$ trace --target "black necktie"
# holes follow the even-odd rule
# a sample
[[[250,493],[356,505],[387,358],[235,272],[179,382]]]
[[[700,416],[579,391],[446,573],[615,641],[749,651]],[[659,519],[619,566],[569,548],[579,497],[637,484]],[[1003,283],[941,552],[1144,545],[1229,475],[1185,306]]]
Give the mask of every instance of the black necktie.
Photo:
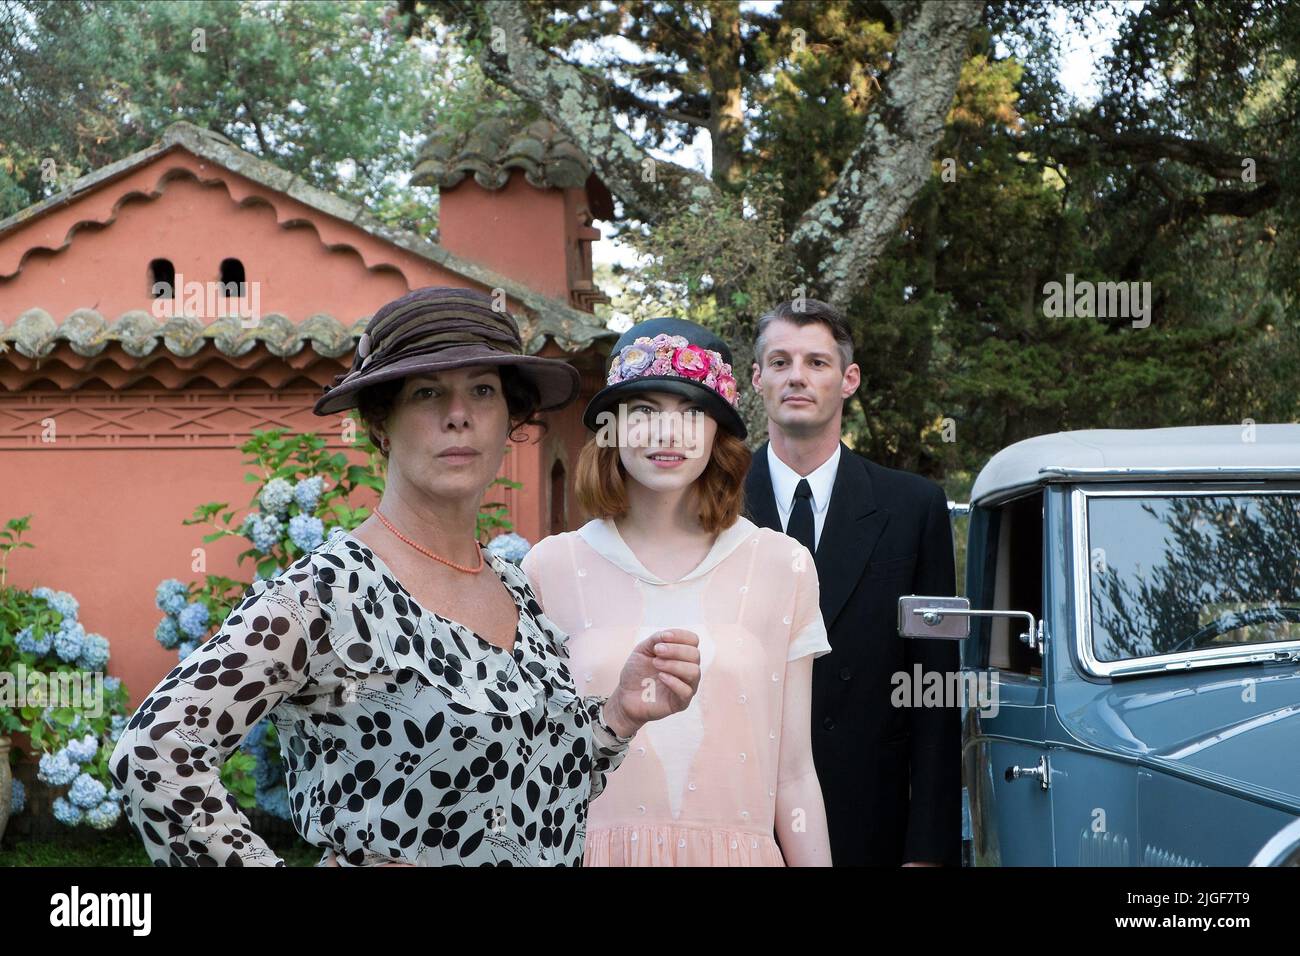
[[[795,491],[793,504],[787,526],[786,533],[804,545],[810,552],[814,552],[815,528],[811,500],[811,489],[806,479],[800,479]]]

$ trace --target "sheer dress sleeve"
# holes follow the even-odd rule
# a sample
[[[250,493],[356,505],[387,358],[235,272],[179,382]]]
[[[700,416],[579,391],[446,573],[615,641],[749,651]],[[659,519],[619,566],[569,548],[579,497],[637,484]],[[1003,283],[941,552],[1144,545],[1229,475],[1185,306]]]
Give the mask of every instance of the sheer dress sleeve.
[[[221,766],[250,730],[284,699],[314,681],[309,671],[313,645],[325,635],[326,624],[312,595],[286,577],[255,581],[213,636],[168,673],[137,708],[114,749],[109,767],[114,782],[123,792],[126,818],[141,838],[155,866],[285,866],[283,862],[251,828],[247,817],[220,779]]]

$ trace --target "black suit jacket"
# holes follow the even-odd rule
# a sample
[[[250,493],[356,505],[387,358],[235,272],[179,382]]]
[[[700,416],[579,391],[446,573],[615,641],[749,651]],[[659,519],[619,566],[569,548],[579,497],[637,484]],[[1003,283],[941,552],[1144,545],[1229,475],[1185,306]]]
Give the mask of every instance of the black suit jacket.
[[[895,865],[916,861],[959,865],[961,836],[960,755],[960,707],[895,707],[891,702],[900,672],[913,684],[918,663],[922,674],[936,670],[946,677],[960,668],[958,642],[900,638],[897,628],[897,597],[907,594],[951,596],[955,593],[954,554],[946,494],[939,485],[921,476],[880,466],[841,446],[841,455],[826,516],[814,558],[820,585],[820,606],[833,651],[814,661],[811,741],[827,814],[834,865]],[[783,531],[772,488],[766,444],[756,452],[746,482],[746,515],[758,525]]]

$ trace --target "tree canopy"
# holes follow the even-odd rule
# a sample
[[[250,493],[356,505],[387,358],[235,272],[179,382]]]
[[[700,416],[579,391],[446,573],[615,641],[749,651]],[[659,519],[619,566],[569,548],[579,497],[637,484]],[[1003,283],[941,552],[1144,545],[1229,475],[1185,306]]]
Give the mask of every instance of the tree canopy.
[[[393,3],[42,3],[0,2],[0,202],[7,213],[55,190],[41,175],[43,159],[84,171],[139,148],[177,117],[204,124],[336,191],[373,205],[389,222],[430,231],[432,200],[403,185],[416,145],[430,125],[469,123],[485,115],[547,116],[583,147],[619,205],[613,229],[645,258],[614,277],[635,318],[669,310],[714,325],[732,341],[745,380],[754,321],[777,302],[801,293],[833,301],[849,318],[865,383],[847,407],[848,439],[873,460],[957,481],[1002,446],[1029,435],[1064,429],[1293,420],[1300,414],[1297,215],[1300,6],[1280,0],[1154,0],[1139,7],[1007,0],[938,3],[813,0],[762,5],[735,2],[398,0]],[[1044,306],[1051,283],[1138,283],[1151,292],[1145,325],[1129,315],[1054,314]],[[1060,81],[1064,39],[1098,34],[1111,23],[1116,41],[1098,68],[1096,100],[1078,101]],[[766,432],[753,395],[744,408],[756,441]],[[190,49],[197,28],[206,28],[207,54]]]

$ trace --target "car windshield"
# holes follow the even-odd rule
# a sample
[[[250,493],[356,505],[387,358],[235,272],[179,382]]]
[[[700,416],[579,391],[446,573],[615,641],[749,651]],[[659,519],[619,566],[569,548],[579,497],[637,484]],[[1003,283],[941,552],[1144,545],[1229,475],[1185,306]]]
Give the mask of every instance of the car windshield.
[[[1281,493],[1088,496],[1087,517],[1093,649],[1098,661],[1114,661],[1210,648],[1300,640],[1300,493]]]

